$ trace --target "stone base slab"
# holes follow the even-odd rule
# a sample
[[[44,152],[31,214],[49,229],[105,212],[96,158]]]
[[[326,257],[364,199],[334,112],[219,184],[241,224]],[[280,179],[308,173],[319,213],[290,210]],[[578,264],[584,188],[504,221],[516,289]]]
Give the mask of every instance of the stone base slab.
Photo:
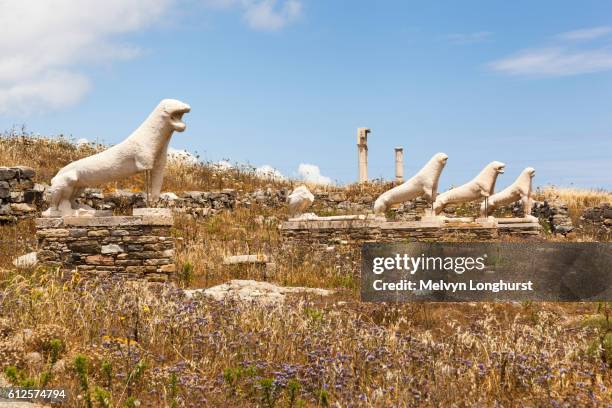
[[[378,217],[354,216],[341,218],[321,217],[314,219],[291,219],[282,224],[281,231],[283,238],[288,242],[294,241],[311,243],[328,244],[339,242],[354,243],[359,244],[365,242],[399,242],[409,240],[448,240],[459,241],[464,240],[487,241],[495,240],[501,235],[514,235],[518,236],[539,235],[540,231],[540,225],[529,218],[511,219],[498,219],[491,217],[474,219],[469,217],[459,218],[452,218],[441,216],[430,216],[424,217],[419,221],[390,221],[382,220]]]
[[[501,234],[517,236],[535,236],[540,235],[542,228],[537,218],[532,216],[526,216],[524,217],[502,218],[496,218],[499,230]]]

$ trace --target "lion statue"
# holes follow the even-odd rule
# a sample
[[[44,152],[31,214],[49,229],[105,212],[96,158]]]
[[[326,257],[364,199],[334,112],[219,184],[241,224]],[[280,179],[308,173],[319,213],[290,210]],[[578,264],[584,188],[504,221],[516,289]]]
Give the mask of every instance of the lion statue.
[[[435,201],[433,208],[435,214],[439,215],[446,206],[450,204],[460,203],[474,201],[482,198],[486,199],[493,194],[495,187],[497,176],[504,173],[505,164],[498,161],[493,161],[486,166],[476,177],[469,182],[463,185],[440,194]]]
[[[531,202],[532,180],[535,175],[535,169],[531,167],[528,167],[523,170],[519,176],[510,186],[488,198],[488,205],[485,206],[484,201],[481,205],[481,214],[486,217],[496,209],[502,206],[521,200],[525,216],[530,216],[531,212]]]
[[[295,189],[288,195],[287,200],[288,208],[290,216],[295,217],[303,214],[306,209],[311,206],[314,201],[314,196],[306,186],[302,185]]]
[[[433,202],[436,198],[439,178],[448,160],[448,156],[444,153],[436,153],[417,174],[405,182],[385,192],[378,197],[374,204],[374,212],[377,214],[384,214],[387,209],[392,205],[408,201],[422,196],[429,202]]]
[[[77,203],[76,199],[85,188],[125,178],[140,172],[146,171],[151,176],[147,178],[147,187],[150,191],[152,200],[157,199],[160,194],[167,157],[167,151],[170,139],[174,131],[181,132],[185,130],[186,126],[182,119],[183,115],[190,111],[190,106],[177,100],[171,99],[163,99],[143,123],[124,141],[102,152],[71,163],[61,169],[51,181],[49,201],[49,209],[44,212],[42,216],[61,216],[78,214],[78,210],[91,210],[91,208]]]

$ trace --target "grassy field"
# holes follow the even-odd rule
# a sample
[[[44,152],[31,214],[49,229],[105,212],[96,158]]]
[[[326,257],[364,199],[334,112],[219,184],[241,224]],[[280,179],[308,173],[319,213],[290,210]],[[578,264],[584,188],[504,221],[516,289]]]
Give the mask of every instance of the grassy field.
[[[132,283],[123,285],[81,280],[60,281],[52,269],[14,270],[11,260],[35,247],[33,222],[0,227],[0,368],[15,385],[69,388],[72,407],[332,407],[435,407],[612,406],[612,305],[588,303],[552,303],[372,304],[359,302],[358,253],[341,245],[319,253],[303,248],[283,248],[278,228],[286,210],[253,206],[198,220],[186,217],[176,218],[178,285],[163,287]],[[283,304],[265,306],[253,303],[219,302],[200,296],[187,298],[181,288],[209,287],[234,279],[264,279],[263,268],[255,266],[230,267],[222,264],[223,256],[255,252],[272,256],[277,270],[265,278],[280,285],[331,288],[337,293],[330,297],[292,296]],[[99,147],[74,145],[27,138],[29,145],[14,137],[0,139],[0,165],[25,164],[38,169],[41,181],[47,181],[61,165],[88,154]],[[221,173],[212,166],[171,163],[165,190],[234,188],[248,191],[268,185],[291,185],[259,179],[244,168]],[[537,193],[552,198],[555,193],[576,209],[609,199],[609,193],[548,189]],[[113,187],[139,188],[139,180],[135,179]],[[364,187],[348,186],[347,194],[361,194]],[[41,153],[32,155],[27,145]],[[371,185],[373,195],[381,187]]]

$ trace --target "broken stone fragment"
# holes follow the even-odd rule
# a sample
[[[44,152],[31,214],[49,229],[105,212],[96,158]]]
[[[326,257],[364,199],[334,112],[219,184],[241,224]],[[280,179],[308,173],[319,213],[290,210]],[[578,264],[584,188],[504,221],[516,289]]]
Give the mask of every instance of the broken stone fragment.
[[[264,264],[268,262],[268,257],[264,254],[258,254],[254,255],[241,255],[225,257],[223,264],[227,265],[246,264]]]
[[[319,296],[328,296],[334,293],[333,291],[319,288],[295,287],[284,287],[275,285],[271,283],[251,280],[232,280],[226,283],[206,289],[185,290],[186,297],[190,298],[199,293],[219,301],[227,299],[234,299],[249,302],[255,302],[263,304],[276,304],[283,303],[287,294],[307,294]]]
[[[37,252],[31,252],[29,253],[21,256],[14,259],[13,261],[13,265],[18,268],[30,268],[36,266],[37,262],[38,262],[37,257]]]

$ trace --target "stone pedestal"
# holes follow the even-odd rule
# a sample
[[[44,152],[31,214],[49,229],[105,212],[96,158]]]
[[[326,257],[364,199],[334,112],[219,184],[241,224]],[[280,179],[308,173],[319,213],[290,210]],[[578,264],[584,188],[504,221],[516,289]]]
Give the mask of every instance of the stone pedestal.
[[[138,209],[133,216],[109,216],[42,218],[36,219],[38,246],[38,258],[41,263],[48,266],[59,266],[62,271],[70,273],[77,272],[84,276],[100,276],[114,278],[140,279],[149,281],[162,282],[168,281],[175,272],[174,256],[175,252],[174,240],[171,234],[173,219],[169,209]]]

